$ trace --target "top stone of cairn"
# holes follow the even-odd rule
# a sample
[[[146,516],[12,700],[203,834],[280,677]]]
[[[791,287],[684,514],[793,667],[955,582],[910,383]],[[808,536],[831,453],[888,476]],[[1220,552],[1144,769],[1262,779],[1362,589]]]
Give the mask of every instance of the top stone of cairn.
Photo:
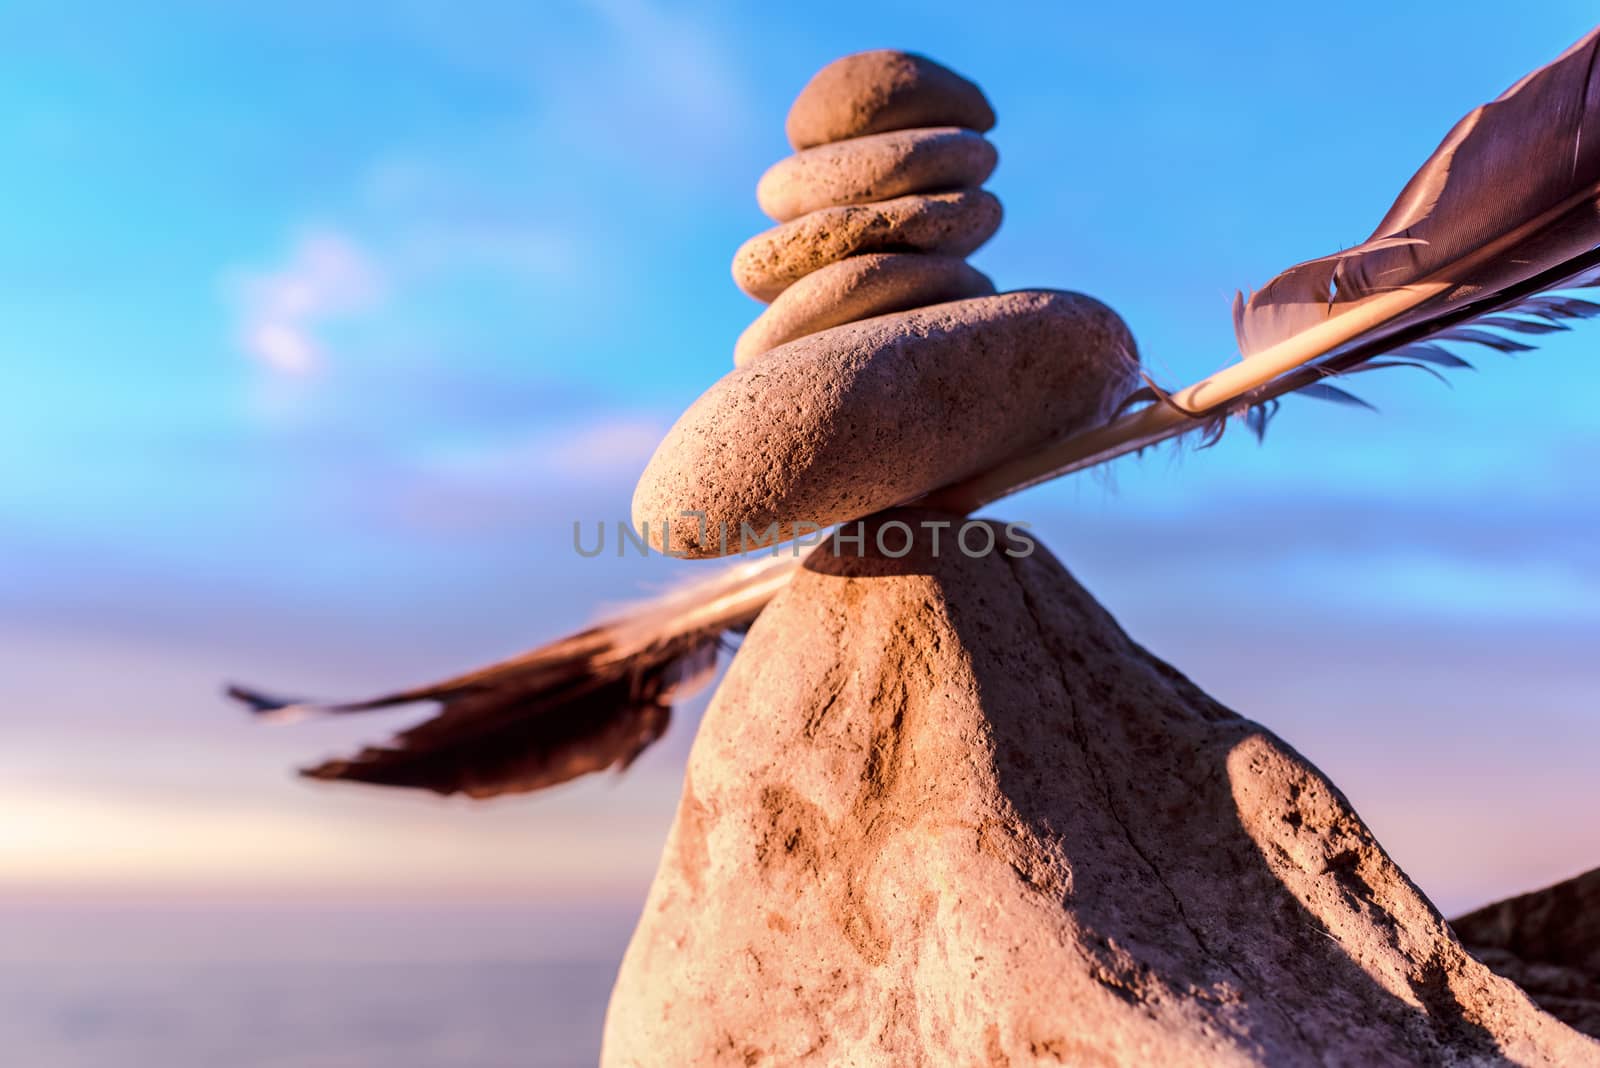
[[[908,52],[882,49],[848,55],[823,67],[802,90],[788,114],[785,133],[796,151],[857,136],[911,128],[954,126],[984,132],[995,124],[994,111],[978,86],[931,59]]]

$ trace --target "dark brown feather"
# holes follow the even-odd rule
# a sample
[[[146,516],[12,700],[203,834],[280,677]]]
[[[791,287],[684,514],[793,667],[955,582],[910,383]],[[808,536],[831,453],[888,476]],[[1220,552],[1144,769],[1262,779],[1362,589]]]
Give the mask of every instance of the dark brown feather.
[[[438,713],[381,746],[367,747],[351,757],[329,760],[301,772],[310,778],[416,788],[480,798],[539,790],[610,768],[624,769],[668,728],[673,704],[710,681],[726,631],[746,626],[799,560],[780,558],[727,570],[704,586],[678,591],[628,617],[586,629],[517,657],[439,682],[353,702],[326,704],[281,699],[236,685],[226,691],[264,719],[291,720],[310,715],[338,715],[423,703],[437,704]]]
[[[1592,31],[1555,60],[1517,82],[1500,97],[1463,117],[1408,183],[1369,239],[1357,247],[1288,268],[1236,309],[1239,346],[1246,356],[1341,314],[1374,295],[1428,280],[1444,280],[1458,287],[1434,301],[1435,305],[1474,300],[1539,274],[1596,244],[1595,201],[1600,181],[1600,30]],[[1399,322],[1376,327],[1365,335],[1369,340],[1412,318],[1410,313]],[[1509,236],[1519,234],[1510,246],[1482,255]]]

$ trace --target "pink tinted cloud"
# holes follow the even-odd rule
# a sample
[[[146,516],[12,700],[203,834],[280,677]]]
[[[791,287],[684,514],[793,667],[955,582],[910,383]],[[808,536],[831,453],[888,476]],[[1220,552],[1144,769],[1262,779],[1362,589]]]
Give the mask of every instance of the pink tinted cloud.
[[[386,286],[383,273],[373,258],[349,237],[332,230],[314,230],[300,236],[285,263],[273,269],[245,274],[239,283],[240,320],[238,326],[239,344],[247,354],[274,371],[297,376],[312,373],[325,360],[325,350],[316,329],[330,320],[371,309],[381,301]]]

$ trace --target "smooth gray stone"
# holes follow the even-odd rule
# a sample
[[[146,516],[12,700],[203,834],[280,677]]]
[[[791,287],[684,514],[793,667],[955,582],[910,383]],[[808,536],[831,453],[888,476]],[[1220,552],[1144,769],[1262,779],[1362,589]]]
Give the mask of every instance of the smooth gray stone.
[[[801,278],[829,264],[860,253],[917,251],[964,257],[977,249],[997,231],[1003,218],[999,201],[985,190],[970,189],[938,194],[905,196],[875,203],[820,209],[752,237],[736,251],[732,269],[734,279],[744,293],[768,303]]]
[[[996,291],[990,279],[958,258],[926,254],[870,253],[847,258],[817,270],[790,286],[742,333],[735,346],[735,365],[742,365],[783,343],[842,324],[925,305],[992,294]]]
[[[836,327],[790,342],[729,373],[698,399],[668,432],[636,486],[631,518],[655,547],[702,558],[737,552],[745,524],[759,535],[775,522],[783,539],[800,523],[823,527],[908,501],[1106,419],[1136,382],[1137,351],[1127,328],[1115,313],[1090,297],[1061,291],[1027,290],[924,307]],[[705,513],[703,533],[685,511]]]
[[[895,131],[856,138],[806,149],[771,166],[758,182],[757,200],[764,213],[779,221],[788,221],[823,207],[874,202],[909,194],[979,186],[990,177],[999,159],[994,146],[979,134],[957,127]]]
[[[786,119],[786,134],[796,151],[843,139],[891,130],[939,126],[958,126],[982,132],[994,127],[995,115],[980,87],[935,61],[919,55],[896,50],[879,49],[846,56],[830,63],[813,76],[797,97]]]

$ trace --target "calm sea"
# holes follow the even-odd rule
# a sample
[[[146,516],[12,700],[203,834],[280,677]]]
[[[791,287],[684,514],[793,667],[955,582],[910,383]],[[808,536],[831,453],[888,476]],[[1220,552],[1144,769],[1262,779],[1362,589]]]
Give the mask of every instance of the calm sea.
[[[577,912],[471,907],[357,910],[346,906],[330,911],[276,908],[40,909],[0,911],[0,1064],[45,1068],[483,1068],[595,1065],[605,1007],[632,915],[614,910]]]

